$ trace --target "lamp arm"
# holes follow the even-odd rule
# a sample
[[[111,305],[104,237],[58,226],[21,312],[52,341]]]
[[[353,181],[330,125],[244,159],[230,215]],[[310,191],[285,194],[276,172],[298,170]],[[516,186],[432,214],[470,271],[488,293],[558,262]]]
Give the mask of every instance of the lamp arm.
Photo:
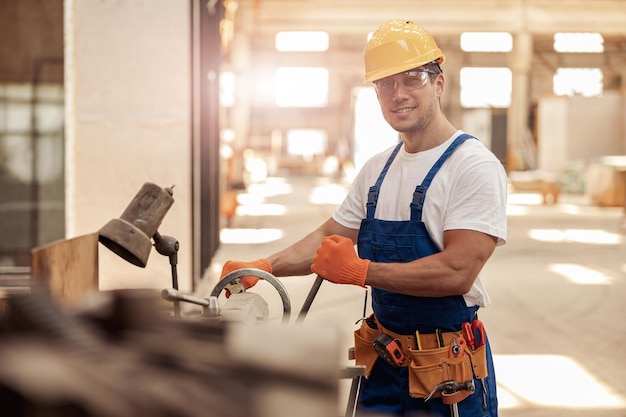
[[[154,244],[155,248],[159,254],[169,257],[171,265],[177,265],[177,255],[179,248],[179,243],[176,238],[169,236],[160,235],[158,231],[153,235]]]
[[[177,255],[179,248],[179,241],[173,237],[161,235],[157,230],[153,236],[154,244],[155,248],[159,254],[169,257],[171,267],[172,283],[173,288],[177,290],[179,289],[178,283],[177,262]],[[180,308],[177,300],[174,304],[175,315],[180,316]]]

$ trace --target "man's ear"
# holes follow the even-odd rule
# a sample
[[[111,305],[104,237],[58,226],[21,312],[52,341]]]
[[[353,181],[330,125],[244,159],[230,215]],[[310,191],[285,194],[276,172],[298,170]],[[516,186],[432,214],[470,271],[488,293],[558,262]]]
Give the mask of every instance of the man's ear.
[[[444,74],[440,73],[437,78],[435,84],[435,91],[437,96],[440,97],[442,96],[445,89],[445,81]]]

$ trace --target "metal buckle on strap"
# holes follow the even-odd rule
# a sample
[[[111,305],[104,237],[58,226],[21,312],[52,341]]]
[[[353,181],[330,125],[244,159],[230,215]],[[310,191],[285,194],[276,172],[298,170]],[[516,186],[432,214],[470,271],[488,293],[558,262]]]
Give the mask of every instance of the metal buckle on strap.
[[[413,206],[417,207],[421,209],[423,206],[425,198],[425,195],[427,188],[421,185],[418,185],[415,190],[414,192],[412,201],[411,206]]]
[[[377,202],[379,191],[379,187],[375,185],[369,188],[367,205],[377,204]]]

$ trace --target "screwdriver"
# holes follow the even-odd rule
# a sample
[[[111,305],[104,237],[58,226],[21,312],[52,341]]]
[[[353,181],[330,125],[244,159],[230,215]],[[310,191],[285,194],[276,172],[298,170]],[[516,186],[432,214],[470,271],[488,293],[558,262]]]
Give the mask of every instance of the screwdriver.
[[[472,351],[474,351],[476,347],[476,343],[473,332],[472,327],[472,325],[468,322],[466,322],[462,324],[462,329],[464,337],[467,343],[470,347]]]
[[[481,320],[477,319],[473,321],[471,326],[472,330],[472,334],[474,338],[475,348],[478,348],[486,343],[486,334],[484,326]]]
[[[417,330],[415,330],[416,345],[418,350],[422,350],[422,348],[419,331]]]
[[[442,331],[441,329],[436,329],[435,334],[436,332],[437,341],[439,349],[440,348],[444,346],[444,341]]]

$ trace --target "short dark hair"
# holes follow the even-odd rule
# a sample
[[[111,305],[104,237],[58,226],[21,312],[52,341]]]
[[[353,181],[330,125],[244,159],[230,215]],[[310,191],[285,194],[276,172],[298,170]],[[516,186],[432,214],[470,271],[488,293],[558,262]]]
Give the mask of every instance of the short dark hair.
[[[432,61],[422,66],[430,70],[434,71],[438,73],[443,73],[438,61]]]
[[[436,78],[438,75],[443,73],[442,69],[437,61],[432,61],[428,63],[423,65],[422,67],[431,71],[433,71],[428,73],[431,82],[434,82]]]

